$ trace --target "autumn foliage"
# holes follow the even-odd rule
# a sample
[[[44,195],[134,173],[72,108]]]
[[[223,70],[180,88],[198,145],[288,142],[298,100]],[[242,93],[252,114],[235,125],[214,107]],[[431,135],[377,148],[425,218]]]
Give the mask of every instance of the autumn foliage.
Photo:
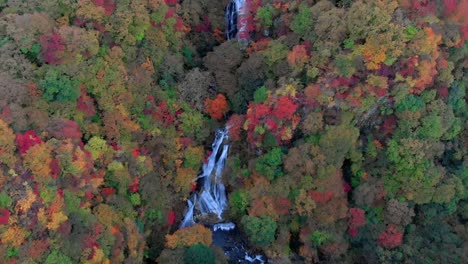
[[[57,120],[53,127],[52,125],[51,135],[56,138],[61,139],[81,139],[82,135],[79,125],[74,121],[72,120]]]
[[[93,2],[96,6],[104,8],[106,17],[107,16],[110,16],[114,11],[116,7],[116,5],[115,0],[93,0]]]
[[[234,115],[231,116],[227,123],[227,125],[229,128],[229,134],[231,139],[235,141],[240,140],[241,138],[241,133],[243,125],[245,121],[244,116],[234,114]]]
[[[10,218],[10,213],[8,209],[1,209],[0,212],[0,225],[6,225],[8,224],[9,216]]]
[[[84,113],[86,116],[91,117],[95,115],[96,113],[96,109],[94,105],[95,102],[94,101],[91,97],[86,94],[82,92],[81,96],[77,99],[77,110],[78,110]]]
[[[242,245],[276,263],[288,263],[297,259],[305,263],[466,263],[467,182],[466,177],[466,53],[467,45],[466,0],[369,0],[273,1],[245,0],[246,14],[238,16],[238,24],[247,26],[237,35],[243,43],[224,39],[226,1],[132,0],[0,1],[0,263],[185,263],[224,263],[223,253],[211,236],[211,216],[200,216],[196,207],[195,226],[178,229],[188,198],[203,189],[196,178],[210,154],[213,135],[217,129],[228,128],[229,151],[222,179],[229,201],[222,220],[235,222]]]
[[[15,141],[18,147],[19,152],[21,153],[25,153],[32,147],[38,144],[39,144],[43,143],[40,137],[36,135],[35,131],[31,130],[30,130],[22,134],[17,134],[16,139]]]
[[[299,116],[295,114],[298,104],[294,102],[294,97],[287,95],[270,95],[264,103],[256,103],[250,102],[246,116],[246,120],[244,124],[244,129],[247,130],[248,138],[252,145],[260,146],[264,138],[267,131],[273,135],[278,143],[286,142],[292,138],[293,132],[300,120]]]
[[[166,246],[173,249],[177,247],[183,246],[187,247],[198,244],[202,244],[208,247],[212,244],[212,235],[211,230],[207,228],[200,224],[196,224],[196,225],[178,230],[174,234],[170,235],[166,235]]]
[[[287,56],[288,63],[294,68],[296,68],[300,69],[307,63],[310,58],[310,57],[307,50],[305,45],[297,45],[293,47],[292,51],[289,52]]]
[[[59,34],[55,32],[51,32],[50,34],[42,36],[40,39],[41,44],[42,48],[41,54],[42,58],[45,62],[49,64],[54,65],[60,64],[62,60],[61,58],[61,54],[65,49],[64,41],[63,40]]]
[[[227,104],[226,97],[222,94],[218,94],[215,99],[206,99],[205,102],[205,112],[209,115],[214,119],[222,119],[225,113],[229,112],[229,105]]]
[[[349,224],[348,234],[353,237],[355,237],[358,233],[359,228],[365,225],[366,223],[365,215],[365,211],[359,208],[350,208],[349,211],[351,215],[348,222]]]
[[[14,163],[16,159],[14,153],[16,149],[15,140],[16,138],[14,133],[12,129],[10,128],[9,127],[7,123],[1,119],[0,120],[0,163],[6,163],[4,164],[10,165],[14,164]],[[23,151],[25,151],[25,147],[23,147]]]
[[[397,228],[393,225],[388,225],[386,229],[378,238],[377,243],[383,247],[388,248],[393,248],[397,247],[402,244],[403,238],[403,234],[399,232],[398,232]]]

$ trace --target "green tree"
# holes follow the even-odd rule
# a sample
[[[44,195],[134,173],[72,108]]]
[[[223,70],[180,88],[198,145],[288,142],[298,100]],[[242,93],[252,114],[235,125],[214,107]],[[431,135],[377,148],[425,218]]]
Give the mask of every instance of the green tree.
[[[46,100],[50,102],[55,101],[63,102],[68,101],[75,101],[79,96],[78,82],[66,75],[61,74],[57,71],[53,70],[49,70],[46,74],[44,79],[39,82],[38,86],[43,92],[42,96]]]
[[[268,91],[266,87],[264,86],[262,86],[255,91],[254,96],[254,102],[257,103],[263,103],[268,97]]]
[[[186,249],[184,253],[184,263],[187,264],[214,264],[215,262],[215,256],[211,249],[206,246],[202,244],[196,244]]]
[[[310,239],[315,246],[320,246],[329,240],[330,240],[331,236],[326,232],[325,231],[315,230],[312,234],[310,238]]]
[[[85,149],[91,152],[93,160],[94,159],[95,160],[99,158],[104,154],[110,151],[111,150],[109,146],[107,145],[106,141],[99,137],[93,136],[88,142],[85,147]]]
[[[410,95],[405,97],[404,96],[403,100],[397,102],[396,105],[396,113],[400,112],[407,111],[415,112],[425,107],[424,101],[420,96]]]
[[[8,207],[12,204],[12,200],[8,194],[4,191],[0,193],[0,208]]]
[[[254,217],[252,216],[246,216],[242,218],[241,222],[251,242],[258,246],[266,246],[272,244],[275,240],[275,235],[277,228],[277,224],[273,218],[269,216]]]
[[[345,158],[350,152],[354,147],[359,135],[359,131],[356,127],[352,127],[348,125],[341,125],[339,126],[330,126],[327,130],[325,134],[320,138],[320,146],[327,159],[327,163],[340,167]]]
[[[243,216],[245,213],[250,200],[248,191],[244,190],[239,190],[232,193],[231,193],[229,201],[230,208],[233,214],[239,216]]]
[[[269,67],[273,67],[279,63],[285,60],[289,51],[288,47],[280,42],[281,41],[273,40],[268,44],[268,49],[261,51],[261,55],[262,53],[265,58],[265,62]]]
[[[273,24],[273,18],[274,10],[273,6],[269,5],[265,5],[258,8],[256,15],[256,19],[266,28],[268,28],[272,26]]]
[[[272,180],[278,177],[283,175],[283,170],[282,172],[281,165],[283,164],[282,153],[281,148],[276,147],[271,150],[261,157],[256,160],[255,167],[256,171],[262,175],[265,176],[270,180]]]
[[[204,157],[204,153],[202,148],[200,147],[190,147],[185,150],[184,154],[184,158],[183,167],[186,168],[191,168],[195,171],[199,168],[203,161]]]
[[[45,264],[71,264],[73,263],[71,259],[70,258],[59,251],[55,250],[53,250],[48,256],[45,261]]]
[[[202,131],[204,123],[204,119],[203,114],[192,109],[188,110],[187,110],[180,115],[180,119],[181,123],[180,127],[186,136],[187,135],[192,135],[197,139],[199,139],[202,135]]]
[[[421,121],[421,126],[418,130],[418,132],[421,138],[424,138],[437,140],[441,137],[444,132],[442,125],[442,120],[440,116],[434,115],[429,115],[427,116],[422,118]]]
[[[293,17],[293,20],[290,26],[292,30],[302,38],[305,39],[309,39],[313,30],[312,31],[313,22],[312,17],[312,13],[308,5],[302,5],[299,7],[299,11],[297,15]]]

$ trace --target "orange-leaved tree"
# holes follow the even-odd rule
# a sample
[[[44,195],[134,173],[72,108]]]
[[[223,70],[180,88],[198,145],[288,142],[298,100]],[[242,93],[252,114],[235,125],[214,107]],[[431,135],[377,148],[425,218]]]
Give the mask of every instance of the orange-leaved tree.
[[[289,52],[287,56],[288,63],[295,69],[302,69],[306,63],[307,63],[310,58],[310,57],[307,50],[305,45],[297,45],[293,47],[292,51]]]
[[[206,99],[205,102],[205,112],[210,115],[213,119],[218,119],[218,120],[222,119],[225,113],[229,111],[229,105],[227,104],[226,97],[222,94],[218,94],[215,99]]]
[[[212,235],[211,230],[207,228],[200,224],[196,224],[196,225],[178,230],[174,234],[170,235],[166,235],[166,246],[169,248],[174,249],[177,247],[187,247],[201,243],[202,244],[208,247],[212,244]]]

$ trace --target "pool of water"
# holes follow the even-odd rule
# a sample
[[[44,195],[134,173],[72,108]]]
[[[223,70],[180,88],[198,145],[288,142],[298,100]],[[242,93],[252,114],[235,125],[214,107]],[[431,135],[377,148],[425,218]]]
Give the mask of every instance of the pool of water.
[[[224,225],[228,225],[233,228],[223,228],[219,226],[215,225],[212,227],[213,233],[213,243],[224,250],[225,254],[229,259],[229,263],[246,263],[263,264],[268,262],[265,256],[260,252],[250,249],[247,239],[244,234],[240,232],[236,226],[232,223],[224,223]]]

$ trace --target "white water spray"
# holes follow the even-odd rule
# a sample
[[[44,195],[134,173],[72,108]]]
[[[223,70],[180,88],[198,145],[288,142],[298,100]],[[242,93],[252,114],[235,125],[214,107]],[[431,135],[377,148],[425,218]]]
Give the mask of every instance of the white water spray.
[[[226,223],[219,223],[214,225],[213,227],[213,231],[215,232],[219,230],[224,231],[228,231],[232,230],[236,228],[236,225],[234,223],[230,222]]]

